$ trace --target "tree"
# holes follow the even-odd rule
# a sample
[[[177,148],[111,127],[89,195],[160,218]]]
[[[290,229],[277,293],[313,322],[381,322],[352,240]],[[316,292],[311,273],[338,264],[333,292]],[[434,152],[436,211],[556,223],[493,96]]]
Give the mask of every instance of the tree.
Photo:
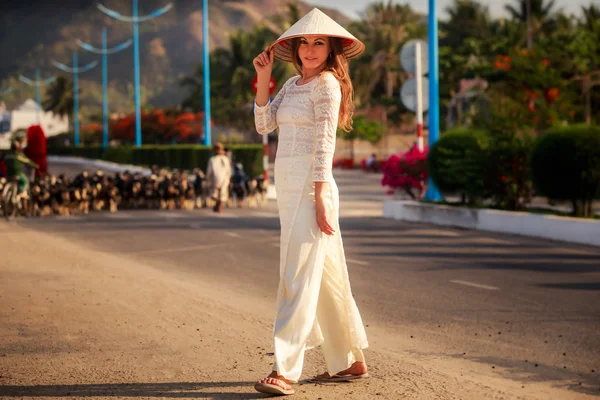
[[[539,21],[546,21],[551,19],[552,15],[552,9],[555,4],[555,0],[516,0],[518,4],[516,7],[512,5],[505,5],[505,9],[510,14],[512,18],[525,23],[527,20],[528,7],[526,3],[531,2],[531,17]]]
[[[586,8],[582,6],[582,11],[584,19],[582,24],[591,31],[598,31],[600,27],[600,7],[593,4]]]
[[[64,76],[59,76],[56,80],[49,85],[46,91],[45,96],[42,102],[42,107],[45,111],[49,111],[61,117],[68,116],[72,124],[74,109],[73,87],[72,82]]]
[[[272,31],[264,25],[257,25],[250,33],[240,30],[230,33],[228,48],[217,48],[211,54],[211,70],[216,72],[211,78],[211,101],[213,105],[213,119],[221,125],[230,126],[247,131],[252,130],[254,126],[253,116],[251,112],[254,95],[251,86],[251,82],[255,74],[252,61],[267,45],[277,38]],[[196,112],[203,110],[203,68],[200,64],[192,76],[186,77],[181,81],[181,85],[189,89],[189,95],[182,103],[183,109],[190,109]],[[280,85],[293,73],[286,64],[276,63],[273,70],[273,76]]]
[[[366,52],[358,58],[352,72],[355,83],[356,100],[358,107],[384,103],[391,98],[397,103],[395,96],[396,91],[407,77],[401,68],[398,55],[402,47],[409,39],[425,37],[426,33],[423,16],[417,13],[408,5],[393,4],[391,0],[386,3],[382,2],[371,4],[363,13],[360,21],[352,23],[349,28],[352,32],[356,32],[356,36],[366,44]]]
[[[477,2],[470,0],[454,0],[454,3],[446,8],[449,18],[447,21],[440,21],[440,27],[441,35],[440,46],[447,46],[457,51],[464,50],[465,42],[476,38],[480,40],[486,40],[490,38],[491,34],[491,20],[488,7],[486,7]]]
[[[350,147],[351,159],[354,160],[354,140],[357,139],[369,142],[374,145],[380,141],[384,133],[384,125],[379,121],[371,120],[362,116],[354,117],[353,127],[351,131],[347,132],[341,129],[337,129],[337,136],[339,136],[350,143]]]
[[[527,32],[527,21],[530,20],[531,32],[531,36],[546,35],[551,35],[557,26],[557,20],[553,13],[553,9],[555,5],[555,0],[517,0],[517,6],[510,5],[506,5],[505,8],[513,20],[518,22],[522,28],[523,32]],[[531,15],[527,16],[530,10]],[[526,35],[522,38],[526,39]],[[530,7],[527,6],[529,2]]]
[[[455,0],[453,4],[445,9],[450,18],[440,23],[440,99],[443,107],[449,103],[464,76],[467,64],[477,63],[489,48],[490,44],[494,42],[492,32],[493,27],[488,8],[476,2],[469,0]]]

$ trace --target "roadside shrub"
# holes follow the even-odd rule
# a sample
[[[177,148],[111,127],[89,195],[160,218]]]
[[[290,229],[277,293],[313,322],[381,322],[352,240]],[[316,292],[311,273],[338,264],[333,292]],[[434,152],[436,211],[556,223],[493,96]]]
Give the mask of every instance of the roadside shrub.
[[[424,193],[428,176],[427,171],[427,147],[423,151],[419,151],[418,146],[415,145],[406,153],[390,156],[386,162],[382,165],[383,175],[381,185],[390,187],[389,195],[398,189],[402,189],[414,200],[420,199]]]
[[[460,194],[463,203],[475,204],[484,196],[484,183],[483,174],[486,164],[486,151],[490,137],[486,131],[466,128],[455,128],[441,135],[439,139],[430,150],[427,160],[429,174],[436,185],[445,194]]]
[[[100,146],[76,147],[48,147],[48,155],[74,156],[92,159],[100,159],[124,164],[143,165],[150,166],[155,164],[160,167],[191,170],[195,168],[199,168],[205,171],[209,159],[212,153],[211,149],[205,146],[197,145],[145,145],[141,147],[126,146],[110,147],[104,149]],[[257,176],[263,173],[262,159],[263,155],[263,149],[261,145],[235,145],[230,147],[237,162],[242,163],[245,172],[250,175]]]
[[[533,141],[529,135],[518,136],[514,135],[510,136],[493,135],[486,153],[486,166],[484,174],[484,181],[486,197],[491,197],[495,207],[507,210],[523,210],[531,200],[533,188],[530,165]]]
[[[548,131],[536,141],[532,156],[531,163],[533,181],[536,188],[542,194],[550,199],[572,201],[574,216],[593,216],[592,207],[594,198],[599,195],[600,187],[600,127],[592,125],[572,125],[574,126],[554,128]]]

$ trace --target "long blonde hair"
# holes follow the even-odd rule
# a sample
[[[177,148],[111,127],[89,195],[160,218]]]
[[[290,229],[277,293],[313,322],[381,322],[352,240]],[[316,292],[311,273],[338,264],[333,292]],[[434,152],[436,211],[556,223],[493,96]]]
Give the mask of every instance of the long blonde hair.
[[[330,48],[331,52],[327,59],[326,64],[322,72],[327,71],[331,72],[340,84],[342,96],[340,106],[338,122],[338,127],[347,132],[352,131],[354,108],[354,104],[353,100],[354,92],[353,86],[350,78],[348,62],[343,52],[343,39],[334,37],[329,37]],[[300,38],[294,38],[292,41],[292,55],[294,53],[293,64],[298,72],[302,75],[302,63],[298,55],[298,51],[300,44]]]

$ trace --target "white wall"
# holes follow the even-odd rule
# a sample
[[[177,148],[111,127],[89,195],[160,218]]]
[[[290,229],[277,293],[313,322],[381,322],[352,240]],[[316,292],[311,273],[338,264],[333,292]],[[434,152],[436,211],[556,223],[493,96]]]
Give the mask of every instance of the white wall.
[[[4,149],[9,148],[11,133],[18,129],[26,129],[30,126],[38,123],[37,110],[38,106],[36,102],[29,98],[26,102],[10,113],[11,122],[10,125],[10,132],[0,134],[0,148]],[[61,133],[68,132],[69,128],[69,124],[68,117],[59,117],[50,112],[46,112],[40,111],[40,124],[47,138]]]

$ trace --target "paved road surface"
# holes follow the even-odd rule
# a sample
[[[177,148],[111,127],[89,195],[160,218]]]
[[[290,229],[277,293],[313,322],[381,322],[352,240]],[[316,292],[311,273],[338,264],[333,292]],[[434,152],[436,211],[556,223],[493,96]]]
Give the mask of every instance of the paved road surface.
[[[467,360],[471,373],[488,373],[496,367],[503,369],[503,376],[518,382],[559,383],[575,396],[585,394],[600,395],[600,249],[535,239],[387,220],[380,217],[382,193],[377,176],[350,172],[335,172],[342,197],[342,230],[354,293],[368,330],[387,336],[386,350],[406,353],[417,359]],[[16,222],[22,227],[63,237],[90,248],[129,256],[173,274],[202,277],[248,295],[270,298],[275,294],[278,278],[278,221],[275,205],[272,201],[266,209],[233,209],[219,217],[206,210],[184,211],[122,210],[115,214],[99,213],[75,217],[35,219]]]

